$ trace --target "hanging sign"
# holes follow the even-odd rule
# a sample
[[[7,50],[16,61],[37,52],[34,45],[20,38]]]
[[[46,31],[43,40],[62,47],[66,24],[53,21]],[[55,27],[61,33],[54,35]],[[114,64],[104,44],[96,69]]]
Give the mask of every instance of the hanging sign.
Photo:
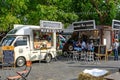
[[[56,32],[61,32],[62,30],[62,26],[63,26],[61,22],[51,21],[40,20],[40,29],[41,27],[43,32],[44,31],[51,32],[49,31]]]
[[[96,29],[95,22],[95,20],[90,20],[86,21],[74,22],[71,24],[75,27],[74,28],[75,31],[80,30],[87,30]]]
[[[112,28],[115,29],[120,29],[120,21],[118,20],[113,20],[112,23]]]

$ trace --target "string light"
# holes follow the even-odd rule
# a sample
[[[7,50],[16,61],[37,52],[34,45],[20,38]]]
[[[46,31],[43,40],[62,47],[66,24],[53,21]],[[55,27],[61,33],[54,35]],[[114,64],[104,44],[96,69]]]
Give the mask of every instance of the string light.
[[[87,14],[85,15],[97,14],[97,12],[78,12],[75,14]],[[109,11],[99,11],[102,13],[107,13],[111,11]]]
[[[94,11],[92,12],[74,12],[72,13],[78,14],[83,14],[87,15],[98,14],[98,13]],[[103,11],[98,11],[101,13],[106,13],[111,12],[109,10],[105,11],[107,10]],[[58,14],[59,12],[66,13],[70,13],[72,12],[66,12],[59,10],[57,10]]]

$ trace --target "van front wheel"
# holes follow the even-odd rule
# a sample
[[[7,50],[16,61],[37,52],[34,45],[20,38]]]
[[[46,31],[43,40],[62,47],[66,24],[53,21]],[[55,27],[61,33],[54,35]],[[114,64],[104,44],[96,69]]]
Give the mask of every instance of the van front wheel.
[[[16,62],[16,66],[21,67],[25,65],[25,61],[26,61],[24,57],[19,57]]]
[[[71,45],[68,46],[69,51],[72,51],[73,50],[73,46]]]
[[[49,54],[47,54],[45,58],[45,62],[48,63],[50,63],[52,59],[52,56]]]

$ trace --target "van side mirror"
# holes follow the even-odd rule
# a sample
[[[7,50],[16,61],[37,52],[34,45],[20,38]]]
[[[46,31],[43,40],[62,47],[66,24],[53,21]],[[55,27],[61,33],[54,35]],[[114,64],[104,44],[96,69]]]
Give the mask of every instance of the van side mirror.
[[[14,44],[15,48],[17,45],[16,41]]]

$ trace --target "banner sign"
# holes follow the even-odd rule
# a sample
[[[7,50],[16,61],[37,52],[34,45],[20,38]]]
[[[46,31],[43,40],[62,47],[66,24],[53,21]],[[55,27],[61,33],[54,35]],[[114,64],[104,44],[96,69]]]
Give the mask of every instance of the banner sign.
[[[41,27],[43,31],[52,31],[52,32],[56,31],[57,32],[62,31],[62,26],[63,26],[61,22],[50,21],[40,20],[40,29]]]
[[[120,21],[118,20],[113,20],[112,23],[112,28],[115,29],[120,29]]]
[[[82,30],[87,30],[96,29],[95,22],[95,20],[90,20],[86,21],[74,22],[71,24],[74,26],[74,30],[76,31],[79,30],[77,31]]]

